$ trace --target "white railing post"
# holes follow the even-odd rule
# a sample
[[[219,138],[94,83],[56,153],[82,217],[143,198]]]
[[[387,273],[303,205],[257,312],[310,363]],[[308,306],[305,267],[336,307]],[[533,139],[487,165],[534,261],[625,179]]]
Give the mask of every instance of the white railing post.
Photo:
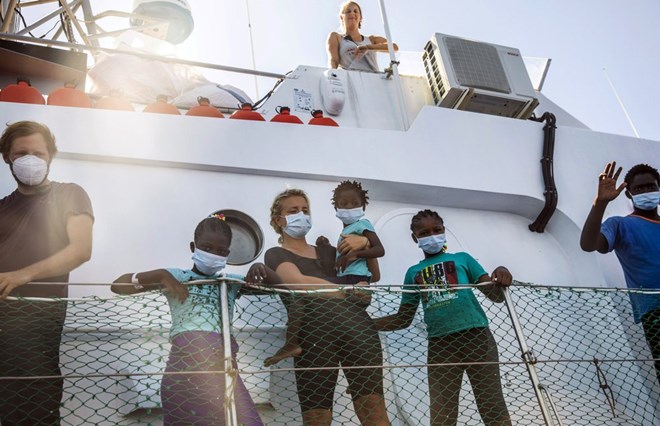
[[[403,130],[409,130],[409,122],[400,78],[398,70],[398,63],[395,54],[386,11],[384,0],[380,0],[380,7],[382,19],[383,21],[385,34],[387,41],[391,67],[397,93],[403,128]]]
[[[540,384],[536,369],[536,359],[527,344],[524,335],[523,330],[511,298],[510,292],[508,288],[504,288],[503,291],[505,297],[505,301],[516,337],[520,347],[523,360],[525,364],[544,419],[546,425],[550,426],[554,425],[547,405],[543,393],[548,390]],[[555,411],[555,415],[558,420],[560,425],[562,424],[559,418],[559,413]]]
[[[224,400],[225,422],[226,426],[238,426],[235,402],[234,391],[236,387],[237,372],[233,365],[231,347],[231,331],[228,302],[228,297],[227,282],[223,279],[220,283],[220,304],[222,327],[222,332],[224,351],[223,373],[225,380],[225,395]]]

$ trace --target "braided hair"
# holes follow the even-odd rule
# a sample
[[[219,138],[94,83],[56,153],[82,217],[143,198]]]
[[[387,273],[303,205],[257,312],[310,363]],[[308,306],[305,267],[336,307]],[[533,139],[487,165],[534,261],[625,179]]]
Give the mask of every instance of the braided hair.
[[[418,227],[420,222],[423,218],[433,218],[437,219],[444,224],[442,217],[440,217],[438,213],[434,211],[429,209],[424,209],[426,210],[421,210],[416,214],[412,217],[410,228],[413,234]]]
[[[357,181],[351,181],[347,180],[341,182],[333,191],[333,195],[331,200],[334,208],[341,193],[352,190],[356,192],[360,198],[363,206],[368,205],[368,190],[363,189],[362,184]]]
[[[213,233],[218,234],[230,241],[232,238],[232,231],[230,226],[226,222],[223,215],[215,213],[199,222],[194,232],[194,239],[196,243],[200,236],[205,233]]]

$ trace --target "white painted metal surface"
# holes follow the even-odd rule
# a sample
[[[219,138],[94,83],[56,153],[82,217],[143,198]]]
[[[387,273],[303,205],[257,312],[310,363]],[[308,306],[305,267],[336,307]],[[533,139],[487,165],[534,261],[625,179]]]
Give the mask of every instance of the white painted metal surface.
[[[288,186],[304,188],[310,196],[314,225],[309,241],[323,234],[334,240],[341,229],[330,203],[331,192],[338,182],[347,178],[361,180],[370,193],[367,215],[375,225],[388,253],[381,262],[383,283],[400,284],[406,267],[418,261],[417,247],[410,241],[409,219],[419,208],[436,208],[447,222],[450,251],[466,250],[474,255],[488,270],[500,264],[507,265],[518,280],[545,284],[625,287],[622,274],[614,255],[598,256],[581,252],[578,243],[580,230],[595,193],[597,176],[608,161],[615,160],[626,169],[637,163],[660,158],[660,143],[589,131],[562,110],[554,110],[559,117],[554,160],[554,174],[559,193],[559,206],[544,234],[532,233],[526,228],[543,206],[543,187],[539,162],[543,139],[542,124],[426,106],[431,102],[423,79],[401,77],[412,127],[406,132],[400,128],[393,83],[377,74],[350,72],[351,94],[339,118],[340,128],[30,105],[0,103],[1,121],[36,120],[47,124],[56,135],[60,152],[50,168],[52,180],[80,183],[89,193],[95,212],[93,259],[71,274],[72,282],[109,282],[123,272],[169,266],[188,267],[190,254],[187,244],[199,219],[216,210],[231,207],[253,216],[265,231],[265,247],[276,246],[278,237],[269,227],[268,209],[274,195]],[[261,110],[269,119],[278,105],[291,106],[293,113],[307,118],[293,107],[296,90],[309,93],[314,103],[319,102],[318,87],[323,69],[301,66],[282,84]],[[273,373],[251,392],[257,402],[271,402],[276,409],[297,410],[293,392],[277,387],[287,373]],[[284,311],[281,325],[259,333],[241,333],[249,324],[236,323],[237,339],[262,339],[276,345],[283,337]],[[110,295],[109,288],[71,287],[70,296]],[[621,196],[608,207],[607,215],[626,214],[631,210],[628,200]],[[16,186],[7,166],[0,173],[0,193],[7,194]],[[389,378],[395,386],[413,386],[424,390],[424,377],[403,384]],[[415,418],[415,409],[403,401],[397,407]],[[386,307],[375,304],[376,313],[386,313]],[[391,333],[383,340],[385,347],[395,335]],[[244,299],[239,300],[240,308],[249,309]],[[247,267],[236,267],[231,272],[245,272]]]

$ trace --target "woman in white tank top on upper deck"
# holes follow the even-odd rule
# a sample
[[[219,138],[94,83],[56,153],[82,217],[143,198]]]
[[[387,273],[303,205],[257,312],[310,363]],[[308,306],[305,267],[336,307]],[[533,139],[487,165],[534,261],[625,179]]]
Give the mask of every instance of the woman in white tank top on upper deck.
[[[387,41],[384,37],[372,35],[368,36],[361,35],[359,29],[361,28],[362,14],[360,6],[355,1],[347,1],[341,5],[339,16],[343,33],[331,32],[327,40],[327,49],[330,68],[338,68],[378,72],[378,70],[375,51],[388,51]],[[398,46],[393,43],[394,51],[398,50]]]

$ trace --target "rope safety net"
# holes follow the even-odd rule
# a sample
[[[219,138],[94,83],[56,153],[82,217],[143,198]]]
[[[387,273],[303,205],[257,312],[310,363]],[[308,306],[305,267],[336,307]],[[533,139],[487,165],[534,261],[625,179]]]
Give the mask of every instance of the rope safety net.
[[[377,389],[381,376],[387,415],[392,424],[429,424],[431,395],[439,395],[434,411],[457,416],[458,424],[481,425],[484,417],[501,415],[499,389],[513,425],[544,425],[541,405],[549,407],[551,424],[592,425],[660,424],[660,388],[642,325],[634,323],[627,290],[550,287],[517,282],[509,289],[514,310],[490,301],[474,288],[454,289],[450,291],[473,291],[488,317],[490,326],[452,339],[429,344],[421,308],[416,312],[412,324],[403,330],[376,333],[381,343],[368,347],[374,333],[364,322],[346,320],[347,315],[367,315],[374,319],[398,312],[403,286],[373,286],[363,291],[373,294],[368,308],[355,301],[341,302],[322,296],[322,291],[261,289],[261,294],[242,296],[236,303],[232,327],[234,368],[227,371],[222,337],[199,332],[186,335],[183,343],[170,336],[171,319],[166,298],[158,291],[129,296],[59,300],[0,300],[0,344],[5,355],[0,372],[0,393],[5,401],[0,416],[42,416],[32,402],[53,397],[63,379],[60,413],[63,425],[163,425],[163,404],[171,408],[168,424],[194,424],[191,420],[200,418],[208,424],[224,424],[226,401],[235,404],[239,424],[260,424],[247,407],[253,402],[264,425],[301,425],[301,398],[308,404],[324,404],[330,399],[335,424],[359,424],[351,395],[360,397]],[[296,337],[309,358],[298,357],[296,374],[292,357],[265,368],[264,360],[277,352],[286,342],[287,312],[282,300],[291,308],[297,299],[304,301],[305,313]],[[59,347],[60,378],[52,375],[52,369],[24,362],[11,345],[33,345],[33,349]],[[51,337],[29,342],[21,335],[20,330],[43,331],[43,336],[60,335],[61,342]],[[495,359],[481,352],[489,337],[489,329],[499,352]],[[325,385],[338,371],[338,385],[329,394]],[[429,374],[435,375],[438,388],[429,393]],[[312,384],[299,395],[300,377]],[[530,374],[535,374],[541,389],[537,395]],[[509,315],[516,315],[521,328],[517,331]],[[528,354],[521,354],[521,339],[529,348]],[[230,395],[226,395],[225,375],[229,375]],[[647,292],[646,297],[659,298],[658,292]],[[429,346],[435,358],[426,358]],[[244,387],[235,381],[240,376]]]

